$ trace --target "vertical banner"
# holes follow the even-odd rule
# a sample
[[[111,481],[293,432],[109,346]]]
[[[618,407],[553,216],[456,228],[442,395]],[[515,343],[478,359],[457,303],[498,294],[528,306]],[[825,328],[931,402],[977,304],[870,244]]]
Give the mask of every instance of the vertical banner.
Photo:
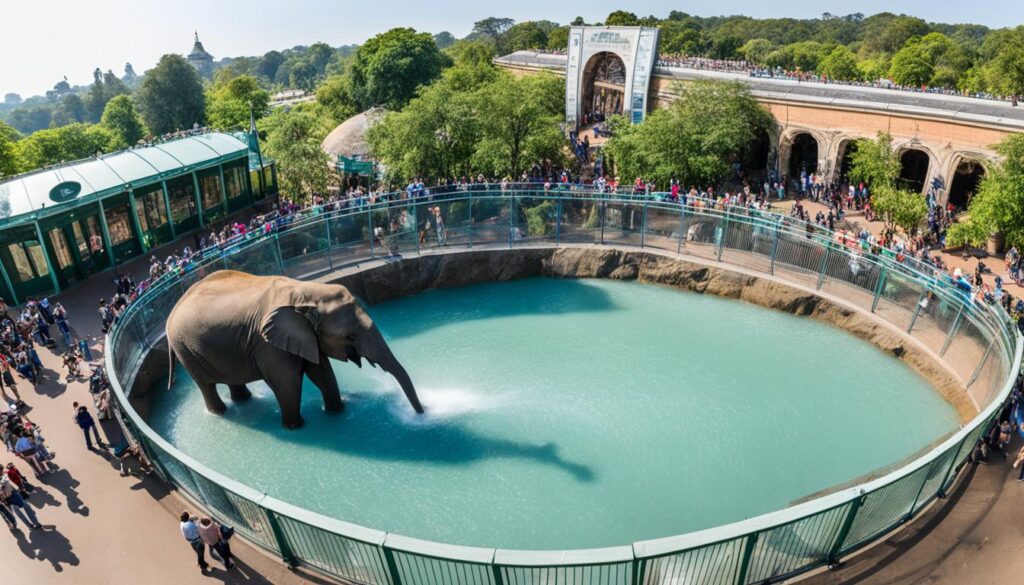
[[[641,28],[635,52],[630,106],[631,120],[634,124],[642,122],[646,113],[651,76],[657,56],[657,45],[659,29],[655,28]]]
[[[580,64],[583,47],[583,40],[584,30],[580,27],[572,27],[570,31],[569,42],[567,50],[566,93],[566,123],[571,128],[576,128],[578,124],[579,106]]]

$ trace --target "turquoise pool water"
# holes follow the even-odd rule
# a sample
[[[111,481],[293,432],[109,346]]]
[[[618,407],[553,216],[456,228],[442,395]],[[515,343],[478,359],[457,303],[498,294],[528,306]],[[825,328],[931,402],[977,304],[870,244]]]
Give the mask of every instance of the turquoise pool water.
[[[282,430],[275,400],[263,383],[254,384],[254,401],[232,404],[223,418],[208,414],[193,384],[181,370],[172,393],[163,393],[150,418],[153,426],[179,448],[218,471],[288,502],[344,520],[400,534],[455,544],[525,549],[581,548],[617,545],[696,530],[768,512],[911,455],[958,427],[957,413],[909,368],[868,344],[826,324],[738,302],[637,283],[539,278],[430,292],[368,308],[415,382],[428,414],[417,417],[392,379],[378,370],[340,363],[335,366],[348,405],[343,416],[323,414],[320,393],[307,382],[303,404],[306,427],[296,432]]]

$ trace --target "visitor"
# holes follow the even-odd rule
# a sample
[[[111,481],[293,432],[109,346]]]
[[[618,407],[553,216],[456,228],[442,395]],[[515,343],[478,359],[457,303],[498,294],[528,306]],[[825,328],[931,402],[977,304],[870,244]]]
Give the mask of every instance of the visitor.
[[[48,462],[51,457],[44,449],[40,449],[40,446],[28,430],[24,430],[17,439],[14,446],[14,452],[28,463],[38,478],[48,473],[52,470]]]
[[[101,318],[102,326],[102,331],[105,335],[109,330],[114,321],[114,314],[110,307],[106,303],[105,299],[101,298],[99,301],[99,308],[98,310]]]
[[[35,529],[42,528],[32,507],[28,506],[18,490],[10,481],[5,474],[0,480],[0,499],[27,524],[30,528]]]
[[[103,447],[104,444],[100,437],[95,421],[89,412],[86,406],[79,406],[78,402],[73,402],[74,412],[74,421],[82,430],[84,434],[87,447],[90,451],[94,450],[90,435],[90,431],[95,438],[96,442],[99,447]]]
[[[234,567],[233,556],[231,552],[229,543],[224,539],[222,531],[222,525],[214,521],[208,517],[203,517],[198,524],[198,531],[203,542],[210,548],[212,557],[214,552],[220,557],[226,569],[230,569]]]
[[[205,559],[205,545],[200,535],[199,528],[194,519],[188,511],[183,511],[180,516],[180,528],[182,535],[196,553],[198,565],[204,575],[209,567]]]
[[[67,321],[67,311],[60,302],[56,302],[52,311],[54,320],[61,334],[65,346],[71,347],[72,343],[71,333]]]
[[[1004,420],[999,426],[998,449],[1006,455],[1006,448],[1009,443],[1011,438],[1012,426],[1008,420]]]

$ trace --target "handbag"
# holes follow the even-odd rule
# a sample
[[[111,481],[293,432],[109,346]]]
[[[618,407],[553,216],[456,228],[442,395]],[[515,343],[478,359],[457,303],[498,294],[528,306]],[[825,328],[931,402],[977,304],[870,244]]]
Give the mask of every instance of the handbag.
[[[233,536],[235,532],[234,528],[228,525],[222,524],[220,528],[220,532],[222,540],[229,541]]]

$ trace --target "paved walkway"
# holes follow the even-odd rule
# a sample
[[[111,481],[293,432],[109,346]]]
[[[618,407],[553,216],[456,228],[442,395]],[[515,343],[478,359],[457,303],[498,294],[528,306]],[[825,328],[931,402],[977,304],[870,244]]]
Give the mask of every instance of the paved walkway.
[[[60,376],[60,356],[44,350],[40,354],[48,371],[35,389],[20,380],[19,389],[32,409],[29,416],[42,427],[49,445],[57,452],[58,471],[35,483],[40,489],[30,498],[45,529],[0,535],[0,572],[33,585],[79,583],[98,584],[136,582],[159,584],[223,583],[325,583],[314,575],[291,572],[277,560],[245,545],[240,538],[233,541],[233,551],[239,556],[237,569],[225,572],[215,560],[210,563],[214,570],[203,576],[196,567],[194,554],[179,534],[176,515],[187,505],[175,492],[170,492],[155,478],[139,474],[120,478],[115,459],[86,450],[81,432],[72,421],[72,402],[91,403],[85,382],[64,383]],[[925,519],[882,543],[840,569],[812,577],[810,582],[822,585],[840,583],[887,584],[1003,584],[1016,581],[1024,571],[1024,487],[1012,481],[1010,465],[996,454],[991,461],[969,471],[949,499],[934,506]],[[71,323],[78,334],[90,336],[96,364],[103,355],[96,301],[112,293],[111,273],[99,275],[60,298],[70,312]],[[112,442],[117,440],[117,425],[107,423],[103,430]],[[145,270],[145,259],[128,266],[132,272]],[[2,464],[14,458],[0,454]],[[1002,262],[988,262],[995,270]]]

